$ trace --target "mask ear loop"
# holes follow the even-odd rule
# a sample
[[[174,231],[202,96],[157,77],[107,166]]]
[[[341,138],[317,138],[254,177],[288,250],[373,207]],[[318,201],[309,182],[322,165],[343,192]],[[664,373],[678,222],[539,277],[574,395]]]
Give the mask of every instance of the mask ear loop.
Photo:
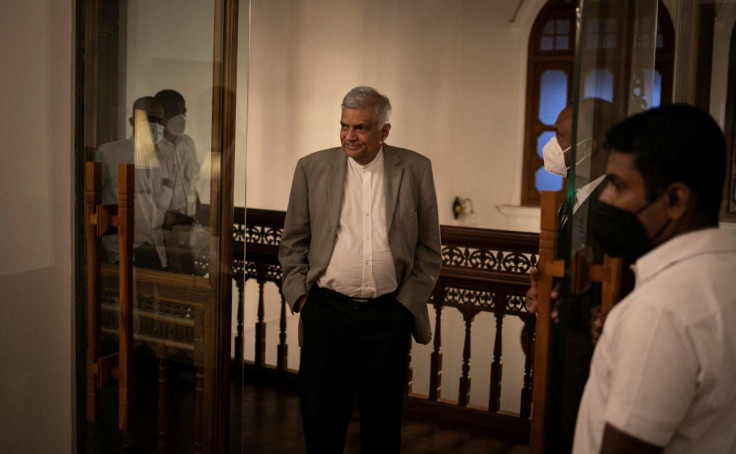
[[[672,220],[670,217],[665,222],[655,233],[650,239],[651,243],[655,244],[656,240],[662,235],[667,227],[668,227]],[[639,214],[648,208],[653,204],[666,193],[669,189],[669,187],[660,192],[653,200],[639,210],[634,213],[638,219]],[[671,203],[672,194],[670,193],[668,196],[668,203]]]
[[[586,159],[591,157],[593,153],[592,149],[591,152],[583,156],[576,161],[575,165],[577,166],[581,163]],[[589,142],[593,142],[593,138],[586,138],[588,139],[584,139],[576,144],[576,147],[579,148],[583,145]],[[572,145],[562,150],[563,155],[569,151],[572,147]],[[564,169],[568,172],[571,166],[568,166]]]

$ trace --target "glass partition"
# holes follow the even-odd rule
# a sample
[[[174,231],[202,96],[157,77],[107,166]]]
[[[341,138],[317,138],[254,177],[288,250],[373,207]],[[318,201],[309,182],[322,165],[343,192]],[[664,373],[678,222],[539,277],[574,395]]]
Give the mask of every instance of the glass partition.
[[[562,282],[562,303],[559,307],[559,321],[552,336],[553,350],[550,375],[546,452],[568,452],[572,445],[577,409],[587,377],[594,345],[592,334],[592,311],[601,305],[601,284],[588,279],[589,266],[603,261],[603,253],[594,241],[588,224],[590,203],[605,184],[604,179],[607,155],[603,147],[606,131],[625,116],[651,107],[662,100],[661,82],[656,73],[655,57],[665,41],[658,34],[658,1],[615,1],[583,0],[578,3],[576,19],[576,49],[573,90],[571,95],[572,111],[569,168],[566,178],[566,197],[559,216],[558,257],[565,261],[565,278]]]
[[[238,22],[238,1],[146,0],[109,1],[87,0],[78,3],[80,74],[78,90],[82,92],[79,157],[85,164],[86,174],[79,172],[80,187],[85,187],[86,213],[80,222],[87,226],[87,261],[79,265],[87,277],[87,297],[77,308],[77,322],[86,329],[78,340],[86,350],[77,380],[80,393],[79,443],[88,452],[108,453],[125,451],[195,453],[241,452],[241,423],[230,414],[241,415],[241,373],[231,374],[232,225],[235,104]],[[248,7],[241,28],[247,49]]]
[[[570,448],[578,405],[587,377],[596,336],[600,331],[593,326],[594,320],[601,319],[602,283],[592,268],[603,264],[604,255],[593,238],[589,222],[590,204],[605,185],[605,167],[608,156],[602,147],[606,131],[624,117],[663,104],[682,102],[694,105],[710,113],[724,128],[733,155],[733,102],[733,63],[726,55],[733,55],[733,34],[736,12],[733,1],[623,1],[581,0],[578,5],[572,132],[570,166],[566,181],[566,196],[559,228],[558,257],[565,260],[565,275],[559,324],[555,327],[549,402],[547,452],[563,452]],[[617,291],[622,299],[633,287],[633,277],[629,263],[621,263]],[[733,180],[725,188],[724,221],[732,219],[727,211],[733,207]]]

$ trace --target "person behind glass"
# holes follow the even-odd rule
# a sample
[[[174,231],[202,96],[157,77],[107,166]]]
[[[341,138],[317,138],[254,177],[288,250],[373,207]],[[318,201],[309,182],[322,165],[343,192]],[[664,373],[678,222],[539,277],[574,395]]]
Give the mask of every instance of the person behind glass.
[[[581,120],[578,129],[578,136],[583,138],[576,143],[576,162],[575,201],[570,211],[566,200],[559,212],[559,228],[561,232],[558,243],[558,253],[563,253],[572,246],[569,242],[572,234],[585,233],[587,238],[576,237],[572,240],[576,246],[597,248],[586,226],[568,223],[572,212],[575,223],[586,222],[591,196],[601,189],[600,185],[604,179],[608,153],[601,145],[608,129],[624,118],[615,105],[608,101],[598,98],[585,98],[580,103],[578,116]],[[543,147],[544,168],[550,173],[562,176],[567,181],[568,171],[571,165],[572,142],[573,104],[568,104],[560,112],[553,126],[555,134]],[[529,311],[535,314],[537,305],[537,292],[538,270],[533,267],[530,271],[530,287],[526,295],[526,304]],[[559,288],[555,288],[551,296],[553,301],[559,300]],[[555,321],[559,320],[558,307],[553,307],[552,316]],[[595,259],[600,259],[597,249],[593,254]]]
[[[564,305],[562,301],[562,281],[556,281],[551,298],[554,302],[552,316],[556,325],[553,331],[553,357],[550,387],[556,390],[550,397],[550,406],[560,413],[549,420],[549,448],[551,452],[569,452],[572,446],[575,423],[579,404],[587,378],[593,351],[598,322],[596,315],[600,313],[601,286],[597,283],[588,284],[584,290],[566,291]],[[558,239],[558,257],[566,257],[570,252],[584,255],[589,263],[602,263],[604,253],[591,235],[588,212],[590,201],[597,196],[604,178],[608,152],[602,146],[607,130],[623,118],[617,108],[610,102],[597,98],[586,98],[580,102],[578,109],[578,137],[576,151],[575,182],[575,201],[571,209],[565,203],[560,210],[560,221]],[[543,147],[544,164],[548,172],[564,177],[566,184],[570,184],[568,173],[571,161],[573,106],[568,104],[560,113],[553,127],[556,135]],[[534,314],[536,309],[538,270],[534,268],[530,273],[531,284],[527,296],[528,310]]]
[[[166,169],[168,176],[163,178],[162,185],[171,190],[166,192],[171,198],[164,201],[166,212],[164,224],[164,242],[166,247],[168,270],[179,273],[194,274],[194,256],[191,245],[192,227],[195,223],[195,218],[198,202],[197,187],[200,171],[196,150],[193,140],[185,133],[187,108],[184,97],[176,90],[166,89],[155,94],[155,99],[163,106],[164,122],[163,140],[158,144],[158,151],[161,163]]]
[[[301,361],[299,371],[299,384],[305,441],[308,453],[343,453],[355,396],[360,414],[361,452],[387,454],[400,452],[402,412],[411,333],[417,342],[425,344],[432,338],[427,304],[441,268],[441,248],[437,203],[430,160],[416,152],[388,145],[384,142],[390,131],[389,117],[391,106],[388,98],[369,87],[355,87],[342,100],[340,139],[342,146],[312,153],[299,160],[294,174],[279,253],[283,274],[282,290],[292,310],[300,313]]]
[[[736,453],[736,329],[736,254],[733,231],[718,228],[726,169],[727,154],[724,137],[717,123],[708,114],[688,105],[666,105],[633,116],[609,130],[605,144],[610,153],[606,171],[606,184],[591,208],[593,233],[606,253],[633,263],[636,276],[634,290],[609,312],[594,354],[577,421],[573,453]]]
[[[118,204],[118,164],[135,164],[134,223],[133,262],[136,267],[163,270],[166,266],[166,257],[162,229],[164,217],[163,201],[167,197],[161,185],[163,169],[160,167],[156,152],[156,145],[163,138],[163,108],[151,95],[136,99],[133,105],[133,114],[129,120],[134,132],[130,138],[104,144],[99,146],[95,154],[95,161],[102,163],[102,204]],[[119,250],[117,235],[102,236],[101,242],[108,263],[115,263],[119,262]]]

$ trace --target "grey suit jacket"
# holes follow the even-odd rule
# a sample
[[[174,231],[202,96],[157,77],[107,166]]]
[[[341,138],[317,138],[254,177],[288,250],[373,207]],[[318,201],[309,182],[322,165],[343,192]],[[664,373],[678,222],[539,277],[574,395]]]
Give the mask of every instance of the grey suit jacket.
[[[414,337],[417,342],[425,344],[432,340],[427,303],[438,277],[441,264],[441,246],[436,197],[430,160],[416,152],[383,144],[386,191],[386,216],[389,247],[392,253],[399,285],[397,298],[414,316]],[[283,270],[282,291],[292,310],[299,297],[306,294],[329,264],[335,243],[344,191],[348,158],[341,147],[316,152],[300,159],[295,169],[279,252],[279,259]]]

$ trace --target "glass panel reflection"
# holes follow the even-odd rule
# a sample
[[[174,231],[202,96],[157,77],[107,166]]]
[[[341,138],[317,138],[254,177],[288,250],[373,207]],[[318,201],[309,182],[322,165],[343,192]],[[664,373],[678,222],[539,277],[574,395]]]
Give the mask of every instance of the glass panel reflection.
[[[86,62],[85,103],[93,114],[84,119],[87,160],[100,163],[102,205],[118,205],[118,164],[133,164],[135,175],[132,303],[133,307],[134,365],[130,374],[133,385],[129,395],[132,426],[119,426],[117,410],[118,391],[116,357],[120,348],[121,300],[119,262],[122,256],[115,228],[101,239],[102,250],[99,355],[88,368],[94,396],[89,398],[87,419],[92,422],[86,433],[88,452],[108,453],[124,451],[157,452],[215,452],[220,443],[218,429],[226,424],[218,394],[221,383],[219,358],[226,349],[217,343],[222,330],[230,327],[218,323],[224,306],[217,283],[218,256],[210,256],[211,242],[218,242],[220,182],[212,179],[211,153],[219,152],[220,145],[212,142],[213,132],[222,127],[222,118],[213,119],[213,86],[217,29],[216,3],[197,0],[131,0],[124,2],[106,2],[104,6],[84,5],[96,14],[88,14],[87,28],[95,42]],[[230,440],[240,437],[233,429]]]

